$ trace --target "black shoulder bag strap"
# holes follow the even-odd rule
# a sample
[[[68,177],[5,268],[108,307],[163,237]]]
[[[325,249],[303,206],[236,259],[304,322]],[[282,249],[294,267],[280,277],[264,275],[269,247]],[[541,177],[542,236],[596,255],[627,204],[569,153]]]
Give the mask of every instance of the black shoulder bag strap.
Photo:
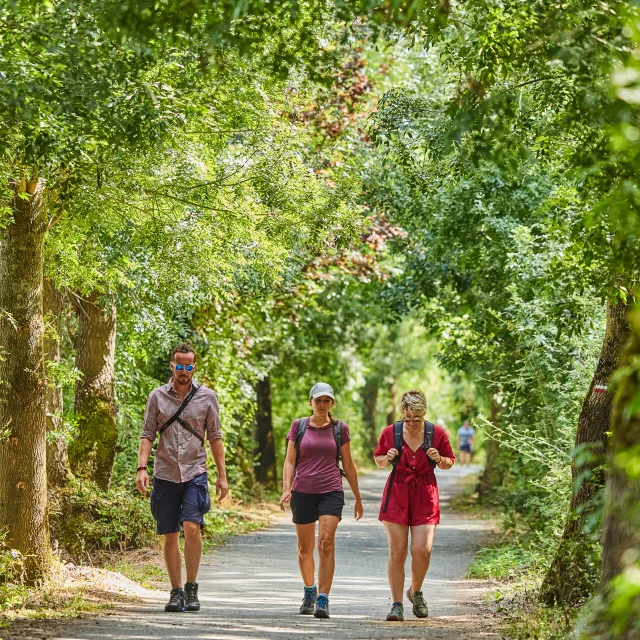
[[[404,424],[402,420],[394,423],[393,427],[394,443],[394,448],[398,451],[398,455],[391,461],[392,468],[387,485],[387,489],[384,502],[382,513],[386,512],[395,476],[397,464],[398,464],[402,452],[403,438],[403,430]]]
[[[433,446],[434,428],[434,424],[433,424],[425,420],[424,427],[424,441],[421,447],[425,452]],[[436,462],[427,456],[427,459],[432,468],[436,468]]]
[[[298,424],[298,428],[295,441],[296,458],[295,462],[294,473],[295,477],[295,470],[298,465],[300,446],[303,437],[306,431],[307,426],[309,422],[309,417],[300,418]]]
[[[204,437],[193,429],[181,418],[181,414],[198,391],[200,387],[194,384],[189,392],[177,410],[170,419],[165,422],[159,431],[160,437],[167,428],[177,421],[180,425],[198,438],[204,447]]]
[[[336,443],[337,448],[336,459],[336,464],[339,470],[342,477],[346,477],[344,471],[342,467],[342,458],[341,454],[342,440],[342,429],[343,425],[342,421],[338,421],[333,427],[334,439]]]

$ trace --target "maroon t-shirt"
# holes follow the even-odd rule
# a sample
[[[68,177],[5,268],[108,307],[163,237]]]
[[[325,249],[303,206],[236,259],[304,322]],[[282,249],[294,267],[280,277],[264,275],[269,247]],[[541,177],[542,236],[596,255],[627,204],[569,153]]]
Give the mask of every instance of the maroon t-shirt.
[[[316,428],[308,424],[300,445],[298,461],[293,484],[293,489],[302,493],[310,493],[317,494],[343,490],[341,474],[336,463],[337,448],[333,433],[333,425]],[[299,418],[293,422],[286,439],[295,443],[298,431]],[[348,426],[343,423],[342,430],[342,445],[351,441]]]
[[[398,463],[396,476],[400,474],[420,475],[425,474],[433,474],[435,477],[434,469],[429,463],[425,451],[419,447],[414,453],[403,438],[403,445],[400,459]],[[445,431],[442,427],[434,424],[434,432],[432,445],[443,457],[447,457],[454,461],[455,457]],[[374,456],[386,455],[389,449],[394,448],[394,444],[393,425],[388,425],[381,433],[378,444],[374,453]]]

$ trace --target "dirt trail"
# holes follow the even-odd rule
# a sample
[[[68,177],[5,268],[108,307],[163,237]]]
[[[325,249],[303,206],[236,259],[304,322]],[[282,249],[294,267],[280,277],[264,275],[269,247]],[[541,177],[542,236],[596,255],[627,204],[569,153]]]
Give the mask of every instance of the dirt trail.
[[[166,597],[119,609],[111,614],[78,621],[71,624],[50,626],[47,632],[32,636],[69,640],[128,639],[144,640],[155,638],[223,640],[346,639],[381,639],[420,638],[447,639],[500,638],[499,625],[479,604],[487,589],[486,583],[464,579],[466,569],[480,541],[490,530],[490,521],[468,519],[449,510],[448,502],[458,489],[462,477],[478,469],[455,468],[438,474],[442,506],[442,522],[436,533],[432,563],[424,588],[431,616],[427,621],[414,619],[408,607],[405,623],[388,623],[383,620],[391,604],[386,577],[387,546],[383,526],[377,519],[380,498],[387,472],[375,472],[360,479],[366,515],[358,524],[352,518],[352,502],[349,496],[343,521],[338,529],[336,575],[330,598],[331,620],[321,620],[297,614],[302,588],[297,566],[295,532],[289,517],[263,531],[234,538],[204,558],[199,578],[202,609],[198,614],[164,614],[163,607]]]

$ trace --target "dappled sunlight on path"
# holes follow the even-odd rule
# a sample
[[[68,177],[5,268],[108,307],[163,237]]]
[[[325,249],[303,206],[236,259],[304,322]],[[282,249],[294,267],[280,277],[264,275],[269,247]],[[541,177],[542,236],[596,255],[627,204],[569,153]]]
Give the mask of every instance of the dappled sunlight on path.
[[[283,640],[287,638],[444,638],[499,638],[494,624],[484,620],[474,605],[479,602],[486,590],[484,582],[464,580],[466,568],[481,539],[490,529],[489,521],[469,519],[449,511],[446,506],[463,476],[478,471],[477,467],[463,469],[454,467],[451,471],[438,473],[443,504],[442,522],[437,531],[431,568],[424,589],[432,617],[426,620],[414,619],[408,606],[406,623],[388,623],[383,620],[391,603],[386,577],[387,546],[383,525],[377,520],[380,498],[388,472],[376,472],[360,478],[365,508],[365,518],[358,524],[352,518],[353,502],[348,498],[344,518],[338,530],[336,558],[336,576],[330,598],[331,620],[320,620],[296,613],[303,593],[297,565],[295,532],[289,516],[270,528],[256,533],[237,537],[205,558],[200,576],[201,612],[197,614],[164,614],[164,601],[151,601],[140,606],[121,609],[108,616],[81,621],[59,629],[52,637],[72,640],[129,638],[139,640],[155,638],[223,640]]]

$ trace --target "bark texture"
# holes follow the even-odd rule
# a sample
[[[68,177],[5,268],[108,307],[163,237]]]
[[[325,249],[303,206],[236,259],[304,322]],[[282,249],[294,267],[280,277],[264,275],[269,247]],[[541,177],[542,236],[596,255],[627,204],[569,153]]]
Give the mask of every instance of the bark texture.
[[[277,482],[277,476],[271,400],[271,385],[269,375],[258,381],[256,386],[257,408],[255,420],[256,428],[256,440],[260,457],[255,470],[257,480],[266,486],[275,486]]]
[[[101,294],[94,292],[88,299],[77,296],[75,302],[78,321],[78,330],[76,342],[76,366],[82,375],[76,384],[74,409],[78,419],[78,434],[69,451],[73,473],[95,481],[103,490],[108,489],[116,451],[117,435],[114,383],[114,371],[116,328],[116,309],[110,305],[104,307],[100,302]]]
[[[396,421],[398,414],[398,386],[395,380],[390,386],[389,390],[390,396],[390,408],[389,412],[386,417],[386,426],[392,424]]]
[[[481,501],[485,500],[489,497],[490,493],[502,484],[504,473],[504,466],[501,462],[501,452],[499,440],[492,437],[492,433],[488,433],[487,444],[487,453],[485,467],[478,483],[477,492]],[[491,397],[490,420],[492,425],[499,425],[500,421],[500,415],[503,408],[503,396],[502,387],[498,385]]]
[[[47,429],[47,476],[49,487],[54,488],[65,486],[71,476],[68,455],[67,444],[64,438],[55,434],[59,432],[62,425],[63,401],[62,387],[49,379],[47,387],[46,407]],[[44,313],[48,326],[48,330],[45,334],[44,343],[45,361],[59,365],[60,361],[60,339],[64,298],[51,279],[45,278],[44,283]]]
[[[6,542],[23,554],[27,578],[32,583],[49,571],[51,557],[47,507],[46,462],[46,375],[44,361],[43,282],[43,257],[46,223],[43,198],[45,185],[41,182],[23,180],[11,185],[15,192],[12,202],[13,219],[6,228],[0,231],[0,405],[0,528],[7,528]]]
[[[376,409],[379,390],[379,385],[377,379],[368,379],[365,384],[363,391],[363,403],[362,420],[369,445],[370,452],[372,456],[377,444],[378,436],[377,423],[377,413]]]
[[[592,563],[593,555],[590,551],[599,536],[586,535],[585,524],[596,507],[596,495],[603,490],[604,482],[603,463],[607,448],[607,434],[611,427],[612,394],[608,388],[611,378],[620,366],[624,350],[630,335],[628,320],[629,305],[609,302],[607,306],[607,319],[605,335],[597,367],[581,409],[578,421],[572,470],[573,489],[569,512],[560,545],[542,586],[540,598],[545,604],[552,605],[558,603],[565,607],[575,607],[590,596],[597,586],[598,577]]]
[[[610,456],[610,471],[607,478],[601,585],[605,588],[611,579],[623,572],[632,562],[640,565],[640,478],[628,473],[625,467],[632,468],[631,461],[640,455],[640,413],[637,408],[632,414],[628,409],[640,391],[640,313],[635,311],[633,321],[633,332],[623,365],[629,367],[629,373],[622,381],[616,394],[612,417],[612,436]]]

